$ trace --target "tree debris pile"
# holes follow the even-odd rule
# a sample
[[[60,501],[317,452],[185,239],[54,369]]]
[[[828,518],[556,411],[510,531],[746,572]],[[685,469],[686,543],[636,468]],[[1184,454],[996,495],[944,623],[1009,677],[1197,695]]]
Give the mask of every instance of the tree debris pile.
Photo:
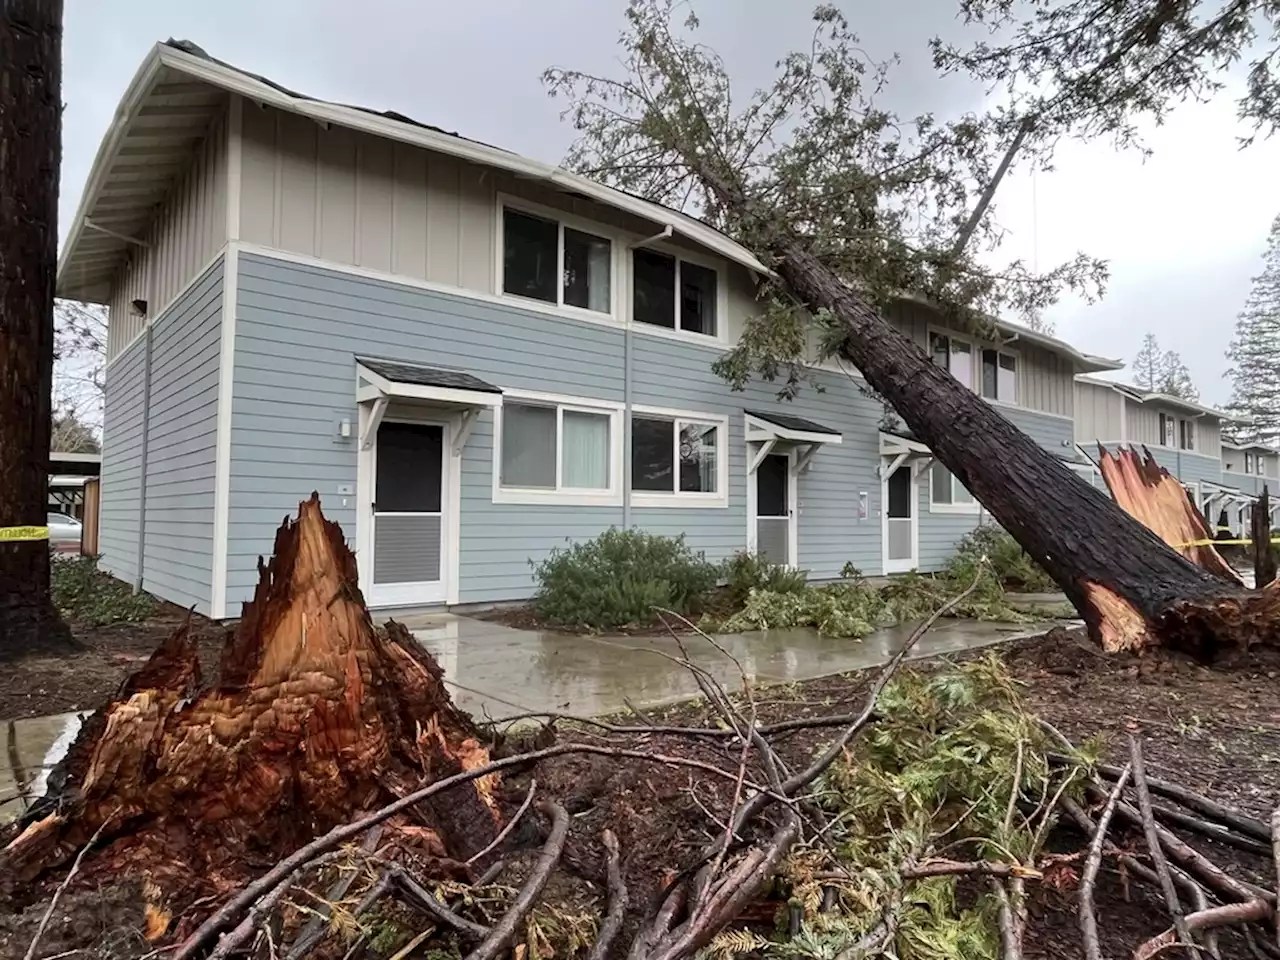
[[[119,874],[135,875],[146,881],[153,937],[166,936],[171,916],[197,898],[221,899],[250,875],[314,837],[419,785],[484,764],[490,759],[470,719],[452,705],[438,667],[400,627],[383,638],[375,632],[358,589],[355,562],[337,525],[324,520],[315,496],[277,533],[273,559],[261,565],[257,590],[224,650],[218,682],[203,690],[195,644],[186,627],[180,628],[85,726],[51,781],[51,791],[0,854],[0,875],[9,894],[64,865],[95,836],[99,844],[81,867],[84,882]],[[452,792],[447,802],[419,804],[387,827],[398,843],[416,848],[439,874],[474,880],[462,863],[490,842],[500,829],[491,775]]]

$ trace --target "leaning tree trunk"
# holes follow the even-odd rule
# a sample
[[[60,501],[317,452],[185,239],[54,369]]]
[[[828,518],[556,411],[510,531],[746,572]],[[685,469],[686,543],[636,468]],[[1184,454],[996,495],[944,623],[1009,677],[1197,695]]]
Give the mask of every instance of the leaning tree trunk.
[[[848,328],[842,351],[915,433],[1018,542],[1057,581],[1086,622],[1093,637],[1109,649],[1134,649],[1150,644],[1177,647],[1210,657],[1219,645],[1280,641],[1280,593],[1249,594],[1187,561],[1095,487],[1082,481],[1064,464],[930,359],[923,349],[898,332],[798,240],[788,239],[774,243],[775,268],[792,294],[812,309],[826,309]]]
[[[338,526],[325,520],[315,495],[277,533],[272,561],[260,565],[260,581],[234,635],[227,636],[217,684],[202,691],[196,643],[184,625],[123,686],[118,696],[88,719],[63,763],[51,774],[49,792],[28,814],[23,830],[0,851],[0,892],[31,891],[42,876],[65,863],[95,835],[100,841],[80,869],[79,882],[90,884],[119,874],[143,878],[150,938],[190,931],[169,929],[170,917],[182,914],[186,929],[198,921],[197,895],[226,892],[318,835],[434,780],[488,763],[489,756],[469,718],[452,704],[439,668],[400,624],[389,624],[386,638],[375,632],[357,585],[356,563]],[[469,879],[468,861],[498,836],[497,777],[491,774],[420,805],[390,824],[380,843],[402,846],[439,879]]]
[[[1277,571],[1276,552],[1271,542],[1270,501],[1268,488],[1264,485],[1263,491],[1252,507],[1251,518],[1251,533],[1256,587],[1262,588],[1276,581]]]
[[[50,444],[53,353],[53,304],[56,271],[62,0],[0,0],[0,658],[19,654],[54,637],[65,640],[65,633],[52,609],[49,591],[50,563],[47,540],[20,528],[45,528]]]

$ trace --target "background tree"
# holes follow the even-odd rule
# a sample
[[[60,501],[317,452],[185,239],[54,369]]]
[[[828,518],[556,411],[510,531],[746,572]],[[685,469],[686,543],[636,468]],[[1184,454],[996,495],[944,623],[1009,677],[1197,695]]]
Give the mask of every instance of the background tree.
[[[1145,336],[1141,347],[1130,366],[1134,385],[1150,391],[1155,391],[1162,376],[1162,362],[1164,355],[1154,334],[1149,332]]]
[[[0,0],[0,405],[0,528],[45,525],[47,509],[53,355],[53,309],[57,245],[57,206],[60,151],[61,0]],[[50,555],[46,541],[0,539],[0,656],[19,654],[64,633],[49,598]]]
[[[104,306],[69,300],[56,300],[54,309],[55,329],[54,405],[65,410],[70,408],[78,419],[90,427],[100,436],[104,400],[107,326],[107,312]]]
[[[837,9],[820,6],[812,46],[780,60],[777,81],[749,98],[735,99],[721,58],[693,38],[694,16],[679,24],[672,2],[631,0],[619,78],[553,69],[546,76],[552,93],[570,98],[566,115],[580,134],[568,160],[582,172],[660,202],[698,213],[755,252],[771,268],[767,308],[716,369],[737,387],[756,375],[795,382],[816,322],[822,351],[853,363],[910,428],[1065,590],[1096,636],[1112,647],[1164,641],[1203,648],[1244,638],[1224,614],[1247,605],[1238,595],[1223,600],[1224,584],[1172,552],[1158,538],[958,382],[880,316],[879,307],[905,292],[917,292],[956,320],[982,325],[984,316],[1004,308],[1026,315],[1044,308],[1067,286],[1096,294],[1106,270],[1083,255],[1041,276],[1017,262],[993,269],[976,261],[972,249],[999,247],[990,201],[1001,176],[1021,149],[1038,149],[1053,132],[1045,123],[1050,104],[1042,104],[1034,122],[1006,110],[944,123],[931,116],[902,119],[875,103],[888,78],[885,66],[867,61]]]
[[[1190,372],[1178,353],[1173,351],[1166,351],[1161,359],[1159,378],[1155,388],[1157,392],[1195,402],[1199,402],[1199,392],[1192,379]]]
[[[50,448],[52,452],[65,453],[101,453],[101,446],[94,427],[82,420],[74,408],[54,409],[52,419]]]
[[[1233,384],[1231,398],[1227,408],[1240,422],[1232,428],[1235,439],[1245,442],[1261,442],[1280,446],[1280,217],[1276,217],[1269,234],[1262,273],[1255,277],[1244,307],[1238,317],[1234,337],[1227,351],[1227,358],[1233,364],[1227,373]]]

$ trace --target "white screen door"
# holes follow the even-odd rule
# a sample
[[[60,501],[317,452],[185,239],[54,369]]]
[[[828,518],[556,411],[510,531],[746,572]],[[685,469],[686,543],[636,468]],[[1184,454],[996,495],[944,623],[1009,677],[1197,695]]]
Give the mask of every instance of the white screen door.
[[[904,462],[886,479],[884,487],[885,511],[885,528],[884,567],[885,573],[905,572],[918,568],[918,544],[916,514],[918,496],[910,465]]]
[[[794,566],[795,558],[791,555],[792,527],[790,457],[783,455],[768,455],[764,459],[755,472],[756,494],[756,552],[771,563]]]
[[[444,428],[439,424],[384,422],[379,427],[375,449],[372,554],[371,605],[380,606],[434,603],[445,600],[444,501]]]

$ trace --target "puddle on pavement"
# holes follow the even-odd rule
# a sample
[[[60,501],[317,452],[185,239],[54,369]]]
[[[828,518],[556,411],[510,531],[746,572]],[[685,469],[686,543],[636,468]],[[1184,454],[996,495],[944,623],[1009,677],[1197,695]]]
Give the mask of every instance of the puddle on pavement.
[[[0,767],[0,822],[7,822],[21,815],[33,800],[43,795],[49,771],[65,756],[83,721],[91,714],[86,711],[15,720],[4,721],[5,760]]]

